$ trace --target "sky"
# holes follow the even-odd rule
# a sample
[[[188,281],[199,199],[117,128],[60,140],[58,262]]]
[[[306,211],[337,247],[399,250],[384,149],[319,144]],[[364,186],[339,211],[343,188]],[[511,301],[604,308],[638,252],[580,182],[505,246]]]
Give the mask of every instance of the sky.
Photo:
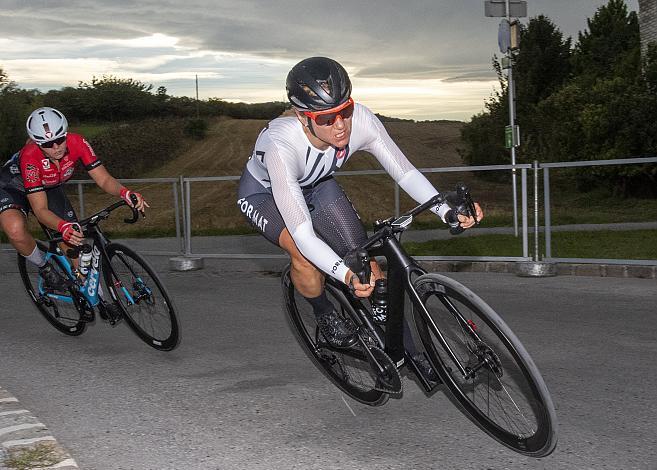
[[[72,86],[108,75],[137,80],[157,88],[164,85],[170,95],[196,97],[195,77],[198,77],[198,97],[247,102],[285,101],[285,78],[292,65],[309,56],[329,56],[344,65],[353,82],[352,97],[378,113],[401,118],[467,120],[484,109],[484,103],[499,86],[491,64],[493,54],[500,55],[497,40],[499,18],[484,17],[484,0],[335,0],[331,1],[297,0],[108,0],[0,0],[0,68],[22,88],[46,90]],[[528,19],[543,14],[552,20],[565,37],[572,36],[575,43],[579,31],[587,29],[587,21],[606,0],[527,0]],[[638,11],[638,0],[626,0],[630,10]]]

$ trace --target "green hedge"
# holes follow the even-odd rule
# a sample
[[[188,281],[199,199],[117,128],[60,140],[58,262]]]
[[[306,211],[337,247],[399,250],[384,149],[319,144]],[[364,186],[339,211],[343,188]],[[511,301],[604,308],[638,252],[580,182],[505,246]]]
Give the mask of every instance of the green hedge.
[[[113,176],[120,178],[134,178],[150,170],[160,167],[179,153],[184,142],[184,131],[187,121],[183,119],[151,119],[117,126],[109,129],[91,138],[90,142],[96,153],[110,171]]]

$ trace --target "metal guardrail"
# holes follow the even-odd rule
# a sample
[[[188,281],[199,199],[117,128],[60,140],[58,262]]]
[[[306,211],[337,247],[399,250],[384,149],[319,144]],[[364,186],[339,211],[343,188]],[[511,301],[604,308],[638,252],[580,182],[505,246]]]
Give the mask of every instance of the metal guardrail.
[[[179,178],[147,178],[125,179],[118,179],[119,182],[131,184],[134,183],[152,183],[171,184],[172,188],[172,196],[173,202],[177,244],[180,248],[179,252],[168,251],[144,252],[148,254],[169,255],[178,254],[184,252],[184,244],[183,233],[181,225],[180,204],[180,193],[178,188],[183,177]],[[96,183],[92,180],[71,180],[70,183],[77,185],[77,189],[79,208],[79,218],[82,219],[85,217],[85,206],[84,185]]]
[[[544,228],[545,244],[545,252],[544,261],[551,262],[570,262],[587,264],[592,263],[642,265],[657,265],[657,260],[635,260],[580,258],[561,258],[552,256],[552,237],[551,204],[550,175],[550,170],[554,168],[568,168],[598,166],[639,164],[657,163],[657,157],[643,157],[636,158],[605,160],[565,162],[545,163],[540,164],[539,168],[543,170],[544,210],[545,230]]]
[[[184,186],[184,209],[185,245],[184,256],[208,258],[279,258],[288,256],[279,254],[225,253],[194,253],[192,244],[191,228],[192,224],[191,211],[191,184],[195,182],[222,182],[239,180],[241,176],[225,176],[221,177],[194,177],[182,178]],[[515,165],[515,169],[521,171],[522,217],[522,244],[523,256],[515,257],[497,257],[493,256],[479,257],[459,257],[463,260],[484,261],[530,261],[528,242],[527,188],[527,170],[533,167],[528,164]],[[417,169],[423,173],[436,173],[494,171],[512,170],[514,165],[490,165],[486,166],[468,166],[437,168],[423,168]],[[340,171],[334,175],[338,178],[354,176],[387,175],[385,170],[352,170],[350,171]],[[394,184],[395,216],[400,214],[400,196],[399,185]],[[453,260],[455,257],[445,256],[429,256],[422,259],[438,261]]]
[[[480,257],[466,256],[461,257],[447,256],[422,256],[422,260],[449,261],[457,260],[476,261],[539,261],[538,247],[539,243],[538,210],[538,171],[543,171],[544,230],[545,250],[543,261],[556,262],[595,263],[641,265],[657,265],[657,260],[597,259],[552,257],[552,236],[550,170],[554,168],[567,168],[597,166],[657,163],[657,157],[643,157],[623,159],[568,162],[559,162],[511,165],[466,166],[439,168],[423,168],[417,169],[424,174],[464,172],[521,170],[521,214],[522,220],[521,235],[523,256],[517,257],[489,256]],[[257,253],[194,253],[192,245],[192,228],[191,185],[196,182],[223,182],[240,180],[240,176],[194,177],[181,177],[175,178],[157,178],[119,179],[124,183],[158,183],[171,184],[174,213],[178,251],[145,251],[146,254],[171,255],[183,255],[189,257],[199,257],[232,259],[285,258],[285,254]],[[534,252],[532,257],[529,253],[527,170],[534,169]],[[388,174],[383,170],[355,170],[338,172],[335,176],[339,178],[354,176],[383,175]],[[84,205],[85,199],[83,185],[96,183],[92,180],[72,180],[71,183],[77,184],[80,213],[80,218],[84,217]],[[394,184],[394,211],[397,216],[400,212],[400,186]]]

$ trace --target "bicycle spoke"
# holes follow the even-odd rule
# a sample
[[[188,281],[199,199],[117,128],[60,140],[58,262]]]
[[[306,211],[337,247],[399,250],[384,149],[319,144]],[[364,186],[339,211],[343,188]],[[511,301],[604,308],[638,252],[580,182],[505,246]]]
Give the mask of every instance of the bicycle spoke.
[[[353,398],[363,403],[373,406],[377,406],[386,402],[389,395],[382,390],[377,375],[373,370],[368,358],[369,356],[360,343],[349,349],[337,349],[329,346],[319,332],[316,319],[311,307],[307,302],[294,288],[289,279],[289,272],[285,272],[282,277],[287,305],[287,313],[292,329],[300,343],[309,354],[316,366],[337,386],[344,392]],[[349,306],[336,288],[328,284],[326,288],[328,297],[333,303],[337,311],[344,315],[349,315],[348,310]]]
[[[157,276],[148,263],[132,250],[122,245],[114,243],[107,246],[107,250],[111,268],[111,272],[105,274],[114,277],[108,284],[112,285],[124,312],[124,317],[127,323],[140,338],[156,349],[165,350],[173,349],[177,345],[178,337],[178,323],[170,300]]]
[[[63,292],[47,290],[43,288],[44,283],[36,267],[19,255],[18,260],[19,271],[25,288],[34,304],[42,315],[50,324],[63,333],[72,336],[76,336],[84,332],[86,325],[81,319],[79,309],[72,297],[72,291]],[[66,272],[54,258],[51,262],[53,267],[61,277],[66,278]]]
[[[486,431],[501,442],[519,452],[531,455],[547,455],[555,446],[554,409],[542,379],[529,356],[513,334],[492,309],[457,282],[438,275],[425,275],[417,280],[417,289],[422,301],[422,307],[415,310],[416,322],[425,347],[435,363],[444,366],[445,382],[456,398],[463,404],[465,411]],[[433,279],[441,281],[432,284]]]

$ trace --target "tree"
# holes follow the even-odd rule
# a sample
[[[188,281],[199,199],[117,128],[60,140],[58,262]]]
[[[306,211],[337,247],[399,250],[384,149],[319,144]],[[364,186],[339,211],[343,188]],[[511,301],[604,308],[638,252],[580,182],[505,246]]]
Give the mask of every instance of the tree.
[[[552,21],[543,15],[530,19],[528,26],[521,29],[521,39],[519,52],[515,55],[513,71],[516,82],[516,99],[520,106],[529,107],[538,103],[563,86],[570,77],[571,68],[570,61],[571,38],[564,39],[562,34]]]
[[[590,30],[580,33],[573,60],[574,76],[568,86],[554,93],[537,107],[538,127],[541,131],[540,136],[546,143],[542,155],[544,160],[596,160],[622,158],[655,154],[657,150],[657,100],[651,84],[653,70],[649,59],[642,74],[638,24],[634,12],[629,13],[623,0],[610,0],[608,4],[600,8],[588,23]],[[657,194],[657,165],[652,165],[593,167],[589,170],[575,172],[575,182],[581,190],[603,186],[620,196]]]
[[[151,92],[153,86],[131,79],[123,79],[112,76],[104,76],[100,79],[93,77],[91,83],[80,82],[78,87],[82,92],[86,105],[78,112],[86,114],[89,118],[105,121],[140,118],[151,115],[156,105],[156,98]]]
[[[523,133],[522,140],[526,142],[536,141],[535,135],[540,134],[535,117],[535,108],[537,104],[566,83],[570,76],[570,54],[571,42],[570,38],[564,40],[563,35],[547,17],[541,15],[530,20],[527,26],[522,28],[520,47],[513,57],[514,65],[513,71],[516,95],[517,121]],[[503,146],[504,127],[508,124],[508,81],[499,61],[494,56],[493,66],[497,73],[501,91],[492,96],[485,105],[486,109],[483,113],[473,117],[471,122],[465,125],[462,130],[462,138],[467,147],[462,153],[469,164],[504,164],[510,162],[509,152]],[[530,161],[536,158],[536,152],[526,152],[520,151],[517,155],[517,162]],[[523,144],[523,148],[535,148]]]
[[[587,20],[588,31],[580,32],[573,56],[573,69],[585,87],[599,79],[620,76],[631,76],[636,73],[637,60],[640,60],[636,51],[628,55],[628,52],[633,51],[640,42],[638,19],[636,12],[629,12],[625,0],[610,0],[608,4],[600,7],[596,12],[593,17]]]
[[[25,142],[26,138],[25,121],[37,101],[38,92],[19,89],[14,82],[10,80],[6,73],[0,67],[0,161],[4,161],[15,152],[19,150]]]

